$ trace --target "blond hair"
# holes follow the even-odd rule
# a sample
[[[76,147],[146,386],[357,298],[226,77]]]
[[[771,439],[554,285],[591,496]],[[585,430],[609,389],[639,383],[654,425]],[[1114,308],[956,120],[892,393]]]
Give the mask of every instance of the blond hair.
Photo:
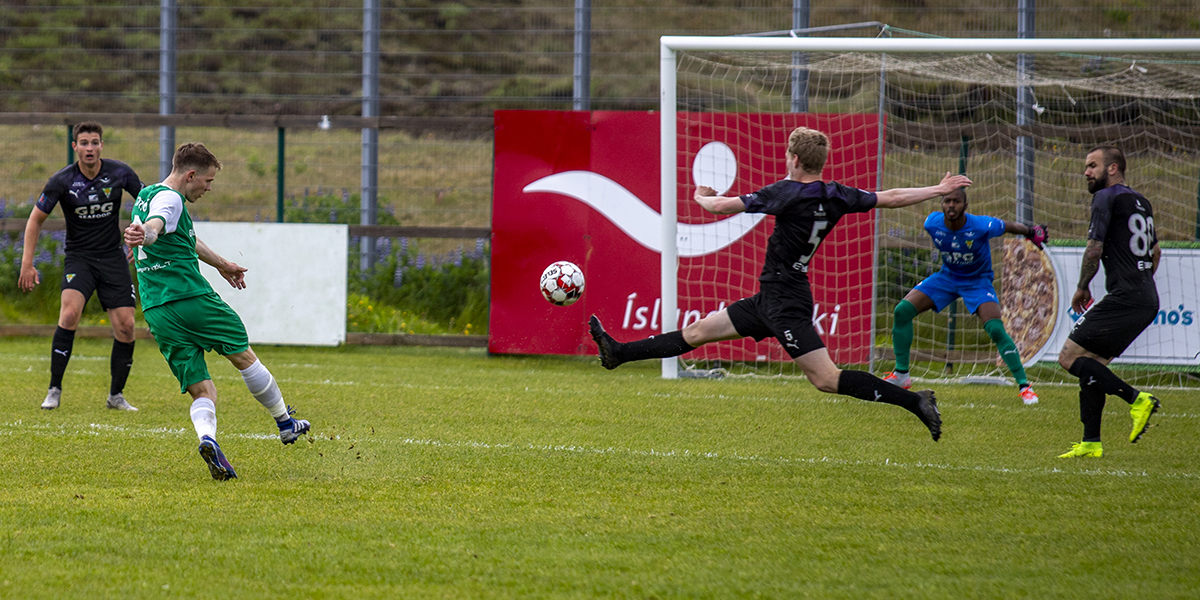
[[[788,143],[788,152],[798,158],[801,169],[806,173],[813,175],[820,175],[828,157],[830,142],[828,137],[822,132],[805,127],[798,127],[790,133]]]

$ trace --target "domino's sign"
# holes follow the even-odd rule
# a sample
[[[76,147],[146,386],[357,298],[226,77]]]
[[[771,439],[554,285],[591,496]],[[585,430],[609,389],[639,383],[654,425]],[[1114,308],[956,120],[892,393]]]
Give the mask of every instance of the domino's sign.
[[[1200,365],[1200,324],[1197,317],[1197,309],[1200,305],[1200,250],[1184,248],[1164,248],[1155,279],[1159,295],[1159,312],[1155,319],[1114,363],[1169,365]],[[1058,307],[1052,335],[1028,363],[1057,360],[1057,355],[1070,334],[1079,315],[1070,306],[1082,263],[1083,247],[1047,247],[1046,251],[1051,263],[1057,288],[1055,301]],[[1105,273],[1102,263],[1090,286],[1094,300],[1098,302],[1106,293],[1104,289]]]

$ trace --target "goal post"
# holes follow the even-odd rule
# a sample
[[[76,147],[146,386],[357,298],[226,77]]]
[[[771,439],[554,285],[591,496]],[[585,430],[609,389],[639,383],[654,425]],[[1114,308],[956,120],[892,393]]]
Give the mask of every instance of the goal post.
[[[740,153],[773,152],[778,147],[756,141],[755,133],[798,123],[820,123],[848,130],[832,141],[860,145],[839,160],[852,166],[831,163],[824,176],[870,190],[936,184],[935,171],[954,171],[948,160],[921,157],[948,153],[946,140],[956,135],[953,160],[966,166],[969,147],[980,146],[1006,172],[967,173],[990,197],[1006,197],[1007,204],[980,200],[978,212],[1012,220],[1054,221],[1050,231],[1060,239],[1083,241],[1087,227],[1081,174],[1075,182],[1065,177],[1083,168],[1080,148],[1098,139],[1108,143],[1132,140],[1130,131],[1143,126],[1152,140],[1135,142],[1153,162],[1153,172],[1167,171],[1172,181],[1154,187],[1155,195],[1169,194],[1161,210],[1155,196],[1147,195],[1173,224],[1169,232],[1158,226],[1164,246],[1194,244],[1200,228],[1197,151],[1200,146],[1200,39],[1098,39],[799,38],[667,36],[660,38],[661,280],[663,332],[679,328],[739,298],[732,292],[754,288],[761,262],[750,246],[764,246],[770,226],[760,224],[746,236],[744,254],[708,259],[686,249],[700,219],[721,220],[692,214],[693,163],[715,160],[718,180],[729,169],[760,169],[749,180],[739,172],[728,195],[749,193],[782,176],[782,153],[750,157]],[[872,365],[890,350],[890,331],[875,321],[891,319],[885,300],[939,267],[919,220],[936,207],[927,203],[898,221],[871,220],[842,222],[836,227],[851,229],[840,242],[853,251],[837,257],[820,246],[835,285],[851,285],[813,316],[819,332],[838,327],[863,333],[830,350],[836,362]],[[1003,378],[1007,373],[994,357],[994,346],[960,330],[968,319],[944,319],[940,314],[917,325],[926,333],[913,354],[951,361],[943,351],[922,354],[926,348],[947,344],[978,361],[955,377]],[[1077,163],[1038,179],[1038,197],[1071,195],[1070,201],[1033,210],[1014,206],[1023,167],[1011,165],[1015,137],[1036,130],[1039,160]],[[824,73],[828,97],[803,117],[790,114],[791,79],[798,69]],[[746,346],[732,353],[704,355],[723,369],[731,363],[787,363],[787,355]],[[1040,129],[1018,122],[1014,88],[1034,88],[1035,104],[1024,109],[1049,112]],[[696,57],[692,81],[714,80],[709,89],[681,93],[683,57]],[[728,285],[721,297],[694,298],[696,278]],[[706,154],[705,136],[719,138],[739,156],[724,164],[719,148]],[[1032,73],[1015,70],[1000,56],[1034,55]],[[1135,118],[1125,120],[1119,100],[1128,96],[1142,103]],[[662,359],[662,377],[679,377],[679,359]],[[937,101],[937,94],[954,94],[960,115]],[[889,78],[894,74],[917,91],[895,92]],[[1146,164],[1131,160],[1131,185],[1140,192],[1138,170]],[[1007,324],[1014,340],[1025,335],[1023,322]],[[993,260],[999,276],[1004,248],[993,245]],[[1099,296],[1104,287],[1102,274],[1092,281],[1092,293]],[[1174,291],[1200,301],[1200,287]],[[822,58],[795,63],[793,52]],[[887,153],[899,155],[896,166],[884,167]],[[877,293],[886,271],[888,294]],[[766,369],[772,375],[791,374],[782,367]],[[808,88],[819,95],[823,84],[813,80]],[[847,311],[850,302],[858,302],[863,310]],[[829,78],[844,72],[846,84]],[[978,110],[960,107],[977,100]],[[1060,252],[1069,264],[1069,247]],[[681,280],[681,263],[690,274]]]

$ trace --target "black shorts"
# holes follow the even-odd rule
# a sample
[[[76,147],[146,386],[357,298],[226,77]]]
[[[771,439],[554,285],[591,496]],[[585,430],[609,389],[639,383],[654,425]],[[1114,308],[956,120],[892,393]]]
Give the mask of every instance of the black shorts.
[[[1143,298],[1136,302],[1123,298],[1107,295],[1078,318],[1068,338],[1088,351],[1107,359],[1115,358],[1124,352],[1128,347],[1154,320],[1158,313],[1158,299],[1156,294],[1153,298]]]
[[[759,294],[735,302],[726,309],[737,334],[760,341],[768,337],[774,337],[779,340],[785,350],[793,359],[826,346],[812,325],[813,303],[810,287],[804,281],[802,285],[780,282],[761,282]]]
[[[136,292],[133,286],[128,263],[123,256],[107,257],[98,259],[69,255],[65,256],[62,285],[63,290],[71,289],[80,292],[87,301],[95,291],[104,311],[124,307],[134,307]]]

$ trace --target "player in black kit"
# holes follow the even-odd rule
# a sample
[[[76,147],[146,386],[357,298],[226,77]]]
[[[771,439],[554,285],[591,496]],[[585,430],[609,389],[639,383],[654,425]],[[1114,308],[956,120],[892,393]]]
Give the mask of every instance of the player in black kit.
[[[710,342],[751,337],[757,340],[775,336],[813,385],[822,391],[901,406],[916,415],[927,426],[934,441],[941,436],[941,420],[933,391],[910,392],[863,371],[841,370],[834,364],[812,323],[813,301],[807,274],[809,263],[817,248],[843,215],[869,211],[875,207],[896,208],[918,203],[972,184],[965,176],[947,174],[938,185],[920,188],[906,188],[869,192],[820,179],[828,155],[829,141],[826,134],[801,126],[790,133],[785,165],[789,177],[748,195],[721,198],[713,188],[700,186],[693,199],[706,210],[714,214],[763,213],[776,216],[775,227],[767,246],[758,292],[679,330],[628,343],[620,343],[606,333],[597,317],[591,316],[589,324],[592,336],[598,346],[602,365],[610,370],[628,361],[678,356]]]
[[[1148,392],[1140,392],[1115,375],[1107,365],[1124,351],[1154,320],[1159,308],[1159,299],[1154,278],[1161,256],[1155,232],[1152,206],[1146,198],[1125,184],[1126,159],[1121,150],[1113,146],[1098,146],[1087,153],[1084,174],[1093,197],[1091,218],[1078,286],[1072,298],[1072,308],[1081,314],[1060,353],[1058,363],[1080,381],[1080,415],[1084,427],[1083,440],[1060,458],[1102,457],[1101,420],[1107,394],[1117,395],[1130,404],[1133,426],[1129,440],[1135,443],[1145,432],[1150,416],[1160,408],[1160,401]],[[1092,299],[1090,283],[1102,262],[1106,272],[1106,296],[1089,309]]]
[[[114,336],[110,365],[112,379],[107,404],[110,409],[137,410],[123,397],[123,389],[132,365],[135,336],[134,332],[135,296],[119,223],[119,216],[123,190],[135,198],[143,186],[137,174],[126,164],[112,159],[101,159],[102,127],[99,123],[85,122],[74,126],[72,146],[79,160],[58,172],[49,179],[26,224],[19,288],[30,292],[41,280],[33,264],[34,251],[43,223],[56,205],[61,205],[66,223],[65,257],[59,321],[52,342],[50,387],[41,408],[54,409],[60,405],[63,378],[73,347],[74,336],[85,304],[94,291],[109,316]]]

